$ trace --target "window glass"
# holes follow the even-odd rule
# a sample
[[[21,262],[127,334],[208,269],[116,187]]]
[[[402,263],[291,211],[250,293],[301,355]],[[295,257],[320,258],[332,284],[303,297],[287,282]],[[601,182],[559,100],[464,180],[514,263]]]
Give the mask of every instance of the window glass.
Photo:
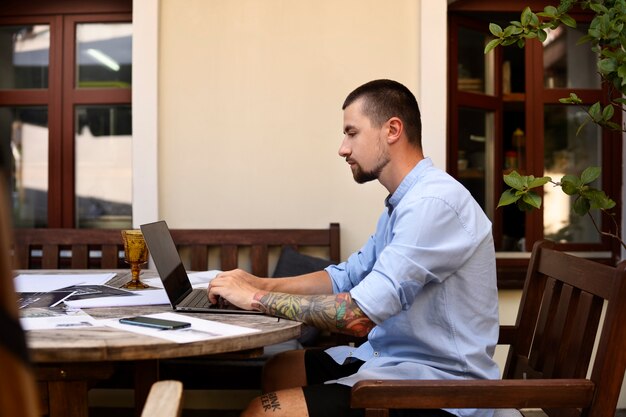
[[[49,56],[50,42],[50,31],[48,25],[31,25],[29,26],[0,26],[0,89],[40,89],[48,87]]]
[[[77,25],[76,30],[76,88],[129,88],[131,84],[132,60],[132,23],[85,23]]]
[[[485,56],[484,49],[490,38],[484,33],[461,27],[459,28],[458,69],[458,89],[460,90],[490,94],[494,95],[494,69],[494,55],[493,50]],[[482,59],[476,59],[476,57],[482,57]]]
[[[544,175],[549,176],[556,182],[560,181],[564,175],[569,174],[580,175],[584,169],[590,166],[601,166],[601,130],[596,124],[588,123],[577,135],[577,130],[587,116],[584,110],[573,106],[547,105],[544,110],[545,124]],[[572,212],[571,208],[575,199],[563,193],[560,187],[555,187],[549,183],[544,186],[544,236],[558,242],[593,243],[600,242],[600,237],[588,216],[579,216]],[[597,225],[601,224],[599,210],[591,210]],[[601,189],[602,185],[599,178],[591,186]]]
[[[543,43],[544,83],[545,88],[589,88],[596,89],[600,88],[601,82],[597,69],[597,55],[589,47],[588,43],[577,45],[578,40],[587,33],[588,26],[580,25],[576,29],[563,26],[549,32],[547,40]]]
[[[78,228],[130,228],[132,223],[131,219],[132,209],[132,153],[131,106],[126,105],[118,106],[77,106],[75,115],[76,125],[75,147],[76,209],[77,216],[76,223]]]
[[[8,155],[8,165],[10,169],[10,187],[12,204],[13,220],[16,227],[47,227],[48,173],[48,112],[46,107],[36,107],[0,107],[0,138],[2,138],[0,154]]]
[[[494,198],[493,193],[493,170],[494,116],[493,112],[479,109],[459,108],[459,119],[458,176],[460,182],[468,189],[490,218],[493,219]]]

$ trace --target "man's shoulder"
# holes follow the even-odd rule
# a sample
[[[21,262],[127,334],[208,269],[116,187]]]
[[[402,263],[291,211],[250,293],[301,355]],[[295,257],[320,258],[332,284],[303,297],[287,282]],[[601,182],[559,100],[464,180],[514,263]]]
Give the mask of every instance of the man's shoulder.
[[[469,191],[458,181],[442,169],[432,166],[427,169],[425,169],[413,188],[413,192],[427,195],[430,191],[436,195],[440,195],[443,193],[452,193],[452,194],[460,197],[469,195]]]

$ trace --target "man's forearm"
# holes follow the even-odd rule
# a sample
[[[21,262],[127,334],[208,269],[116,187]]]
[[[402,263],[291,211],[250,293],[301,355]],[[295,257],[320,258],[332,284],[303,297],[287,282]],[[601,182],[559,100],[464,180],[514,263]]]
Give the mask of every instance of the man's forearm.
[[[264,285],[260,288],[270,292],[275,292],[293,294],[311,295],[318,294],[333,294],[333,289],[331,279],[327,272],[323,271],[315,272],[294,277],[278,278],[270,278],[265,280]]]
[[[349,293],[341,293],[333,295],[296,295],[283,293],[259,291],[254,297],[256,303],[254,307],[266,313],[288,319],[300,321],[321,329],[358,336],[366,336],[375,324],[369,319],[352,299]]]

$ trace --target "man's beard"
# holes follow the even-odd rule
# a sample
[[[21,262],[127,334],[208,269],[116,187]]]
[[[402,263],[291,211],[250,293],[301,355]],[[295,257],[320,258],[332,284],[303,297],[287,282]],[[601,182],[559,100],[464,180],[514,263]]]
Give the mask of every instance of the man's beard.
[[[378,179],[384,167],[389,163],[389,159],[388,155],[381,155],[381,156],[376,167],[369,171],[364,171],[358,163],[353,164],[355,168],[353,171],[353,175],[354,179],[357,183],[361,184]]]

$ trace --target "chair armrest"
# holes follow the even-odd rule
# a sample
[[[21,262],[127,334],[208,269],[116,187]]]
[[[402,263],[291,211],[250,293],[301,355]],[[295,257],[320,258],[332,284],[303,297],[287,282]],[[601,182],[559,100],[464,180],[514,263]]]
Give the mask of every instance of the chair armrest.
[[[594,393],[595,385],[592,381],[584,379],[535,379],[531,380],[378,380],[360,380],[352,389],[351,408],[378,408],[382,409],[397,408],[436,409],[443,408],[559,408],[584,407],[590,404]]]
[[[143,417],[178,417],[181,415],[182,407],[183,384],[179,381],[171,380],[164,380],[153,383],[141,415]]]

